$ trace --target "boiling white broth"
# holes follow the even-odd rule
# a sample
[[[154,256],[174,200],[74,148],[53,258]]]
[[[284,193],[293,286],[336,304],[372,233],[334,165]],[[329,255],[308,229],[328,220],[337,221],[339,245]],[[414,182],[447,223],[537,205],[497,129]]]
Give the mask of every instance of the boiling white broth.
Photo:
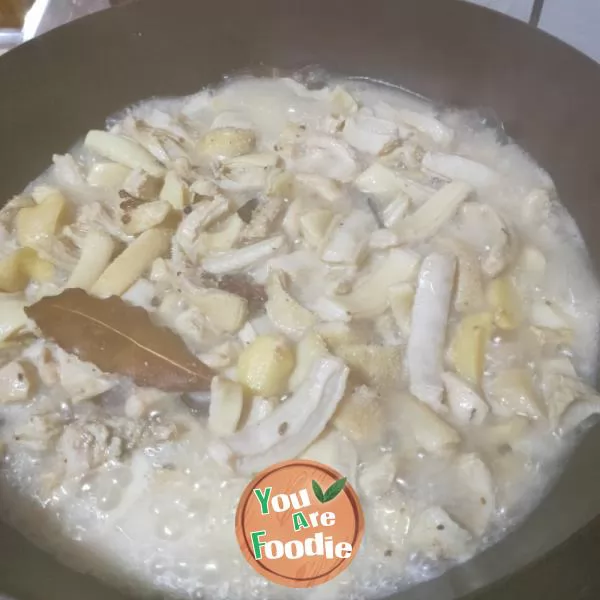
[[[128,247],[141,233],[126,230],[141,202],[160,202],[165,173],[175,173],[188,193],[186,205],[169,207],[174,225],[171,250],[155,260],[121,296],[179,334],[194,354],[212,365],[217,376],[247,386],[243,409],[230,432],[217,431],[208,417],[207,398],[139,388],[127,377],[102,373],[42,337],[30,321],[3,342],[8,357],[0,366],[0,434],[4,455],[0,479],[2,517],[73,568],[88,572],[132,593],[185,599],[286,598],[376,598],[432,578],[499,539],[533,509],[553,479],[584,417],[600,411],[593,385],[598,352],[599,289],[578,229],[556,197],[550,177],[518,147],[481,122],[477,115],[438,107],[396,88],[366,81],[330,79],[324,88],[312,91],[294,80],[239,77],[188,98],[144,101],[111,121],[110,132],[135,140],[161,164],[160,185],[145,198],[121,191],[149,173],[130,168],[101,171],[100,165],[120,163],[90,143],[76,147],[71,158],[59,157],[52,168],[3,210],[2,259],[21,247],[15,213],[44,203],[28,199],[44,184],[60,191],[75,216],[52,234],[74,260],[70,262],[54,246],[34,247],[40,259],[53,264],[53,277],[40,283],[33,276],[21,290],[4,292],[0,300],[30,304],[63,290],[82,256],[85,238],[94,227]],[[237,502],[251,475],[213,451],[229,444],[236,431],[267,417],[294,394],[293,379],[310,377],[300,369],[299,347],[310,334],[294,321],[292,330],[262,307],[231,331],[220,330],[205,314],[198,315],[167,271],[203,290],[200,274],[231,251],[283,235],[283,248],[241,270],[254,282],[272,290],[271,273],[283,271],[289,295],[311,314],[325,352],[349,364],[352,375],[334,418],[298,455],[326,462],[347,476],[359,493],[366,519],[365,539],[353,564],[333,581],[313,590],[288,590],[268,583],[245,563],[237,545],[233,523]],[[423,260],[438,255],[449,256],[456,271],[439,273],[452,289],[451,306],[443,316],[443,391],[420,395],[407,347],[420,348],[415,336],[416,304],[422,297],[426,319],[439,291],[437,282],[426,299]],[[265,399],[242,375],[237,359],[261,336],[279,336],[296,357],[280,393]],[[416,261],[410,275],[394,284],[396,305],[354,307],[347,296],[393,255]],[[231,248],[197,248],[198,239],[207,240],[251,198],[270,203],[288,175],[294,187],[279,197],[280,211],[262,230],[256,222],[243,223]],[[483,371],[467,386],[484,408],[465,416],[465,377],[472,362],[462,359],[473,347],[456,341],[462,326],[476,314],[491,328],[482,353]],[[437,192],[454,183],[468,186],[468,196],[427,235],[410,220]],[[228,198],[229,210],[196,235],[192,258],[182,229],[203,203],[216,202],[218,194]],[[232,143],[247,144],[251,130],[256,142],[239,156],[210,155],[205,136],[225,128],[239,133]],[[479,305],[456,307],[465,247],[483,294]],[[389,358],[392,373],[356,367],[366,347]],[[29,365],[30,390],[22,393],[11,378],[16,363]],[[265,161],[268,177],[234,161],[249,155]],[[327,212],[341,224],[316,233],[307,227]],[[364,405],[381,419],[373,425],[359,418]],[[451,403],[449,381],[460,386],[458,404]],[[336,241],[335,232],[354,218],[355,225]],[[360,177],[375,165],[385,168],[374,177]],[[516,298],[509,301],[501,294],[508,284]],[[106,389],[96,390],[92,384],[106,377]],[[145,126],[164,137],[144,137]],[[133,210],[121,207],[133,198]]]

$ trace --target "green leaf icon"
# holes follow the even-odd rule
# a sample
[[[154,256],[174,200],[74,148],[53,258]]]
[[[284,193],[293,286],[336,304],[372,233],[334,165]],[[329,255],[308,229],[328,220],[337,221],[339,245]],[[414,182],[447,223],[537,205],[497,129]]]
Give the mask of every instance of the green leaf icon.
[[[312,480],[312,488],[314,493],[316,497],[319,502],[324,503],[325,502],[324,495],[323,491],[318,482],[314,480]]]
[[[318,483],[313,479],[312,484],[313,491],[316,497],[321,503],[325,503],[331,501],[339,495],[343,489],[348,478],[345,477],[336,481],[324,492]]]
[[[340,479],[335,482],[325,491],[324,498],[324,502],[328,502],[332,500],[339,495],[342,491],[348,478],[345,477]]]

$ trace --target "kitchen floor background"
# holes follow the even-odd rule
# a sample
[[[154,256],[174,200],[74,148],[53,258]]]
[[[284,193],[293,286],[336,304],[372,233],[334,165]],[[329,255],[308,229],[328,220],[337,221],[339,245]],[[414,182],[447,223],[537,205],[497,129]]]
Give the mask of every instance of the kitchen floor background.
[[[538,27],[563,40],[600,62],[600,0],[467,0],[472,2],[507,14],[528,22],[537,21]]]

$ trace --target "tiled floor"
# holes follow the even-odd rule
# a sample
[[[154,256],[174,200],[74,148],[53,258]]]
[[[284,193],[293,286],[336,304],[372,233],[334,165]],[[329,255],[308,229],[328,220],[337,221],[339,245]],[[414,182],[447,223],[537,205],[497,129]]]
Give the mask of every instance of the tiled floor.
[[[560,38],[600,62],[600,0],[538,0],[541,10],[538,26],[553,35]],[[532,13],[534,0],[469,0],[475,3],[500,11],[525,21],[529,21]]]

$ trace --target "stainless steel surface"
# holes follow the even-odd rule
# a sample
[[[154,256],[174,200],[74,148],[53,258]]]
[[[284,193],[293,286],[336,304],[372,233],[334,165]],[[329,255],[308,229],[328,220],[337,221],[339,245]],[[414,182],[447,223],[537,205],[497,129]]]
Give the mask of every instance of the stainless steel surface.
[[[0,53],[4,50],[8,50],[23,42],[23,36],[21,31],[12,29],[0,29]]]
[[[11,49],[22,43],[32,39],[52,29],[82,17],[111,7],[111,0],[34,0],[31,7],[26,14],[22,29],[0,29],[0,53]]]
[[[577,48],[600,63],[600,0],[545,0],[539,23],[540,28],[556,36]]]
[[[110,0],[36,0],[34,6],[30,11],[29,15],[36,17],[31,19],[31,24],[29,28],[27,22],[24,28],[25,32],[25,40],[33,38],[59,26],[93,13],[110,8],[111,5]]]
[[[529,20],[534,2],[534,0],[467,0],[474,3],[503,13],[519,19],[526,22]]]

